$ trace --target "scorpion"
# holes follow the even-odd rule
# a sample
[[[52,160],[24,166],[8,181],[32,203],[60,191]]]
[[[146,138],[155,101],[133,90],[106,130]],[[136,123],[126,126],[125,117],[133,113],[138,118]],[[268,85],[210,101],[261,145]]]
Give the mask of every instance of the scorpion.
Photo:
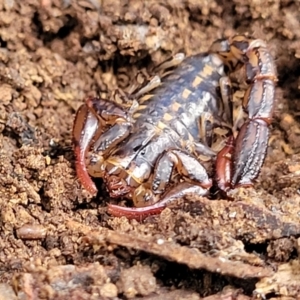
[[[161,212],[169,202],[191,193],[201,196],[209,194],[214,182],[222,192],[242,186],[252,186],[265,160],[273,111],[277,77],[275,63],[264,41],[243,35],[236,35],[228,39],[220,39],[214,42],[207,52],[188,57],[180,53],[174,56],[172,60],[161,64],[159,68],[165,72],[160,76],[154,76],[148,83],[130,96],[134,100],[131,108],[126,108],[112,101],[95,97],[89,97],[76,113],[73,131],[76,173],[82,185],[92,194],[97,194],[97,188],[91,177],[102,178],[111,198],[132,199],[134,207],[127,207],[108,203],[108,213],[114,216],[124,216],[128,218],[141,219]],[[248,86],[240,107],[242,112],[234,122],[233,117],[232,88],[229,73],[244,68],[245,80]],[[212,148],[212,144],[218,137],[217,128],[227,132],[222,139],[226,141],[218,151]],[[205,158],[214,163],[215,175],[211,177],[205,168]]]

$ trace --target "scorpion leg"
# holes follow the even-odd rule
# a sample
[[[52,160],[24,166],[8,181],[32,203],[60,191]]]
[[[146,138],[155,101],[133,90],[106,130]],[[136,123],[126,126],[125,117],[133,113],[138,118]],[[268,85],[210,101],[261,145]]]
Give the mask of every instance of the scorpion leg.
[[[200,138],[203,143],[208,147],[210,147],[212,143],[213,129],[214,117],[209,113],[203,113],[200,118],[199,130],[200,134]]]
[[[93,153],[89,155],[88,164],[88,172],[90,176],[95,177],[102,177],[103,175],[101,167],[103,163],[104,159],[103,157],[104,153],[108,152],[115,146],[124,140],[129,134],[132,127],[132,123],[128,122],[124,122],[124,119],[119,123],[115,124],[101,135],[95,142],[93,146]]]
[[[189,154],[179,150],[172,149],[165,152],[159,159],[156,164],[152,181],[151,188],[148,182],[139,186],[135,191],[132,198],[134,203],[135,207],[147,206],[151,205],[156,202],[160,201],[159,196],[165,192],[167,186],[171,180],[171,176],[175,167],[181,175],[186,177],[196,185],[198,185],[207,190],[212,186],[212,182],[207,173],[205,169],[198,160]]]
[[[130,89],[128,90],[127,94],[131,95],[131,96],[127,98],[133,98],[137,99],[141,97],[140,101],[141,103],[144,101],[148,100],[152,95],[146,95],[153,90],[161,84],[161,78],[167,75],[168,74],[166,70],[176,66],[178,65],[184,60],[185,56],[183,53],[179,53],[155,67],[153,73],[157,73],[159,75],[154,76],[147,84],[141,87],[137,83],[132,85]]]
[[[200,155],[208,157],[210,159],[216,156],[216,152],[214,151],[209,147],[199,142],[194,142],[194,148],[197,155]]]
[[[227,123],[231,125],[232,125],[232,88],[230,79],[226,76],[220,78],[219,82],[221,94],[222,101],[223,107],[224,108],[219,111],[224,111],[224,118],[226,122]]]
[[[209,147],[205,144],[200,142],[196,142],[192,136],[191,135],[189,131],[183,123],[178,119],[174,119],[170,124],[170,128],[172,128],[178,135],[182,137],[182,141],[184,141],[182,144],[182,149],[184,149],[190,153],[195,155],[196,156],[200,155],[205,156],[209,158],[216,156],[216,153]]]
[[[215,164],[215,180],[219,189],[225,192],[231,188],[232,168],[232,159],[234,138],[232,133],[228,138],[224,147],[218,152]],[[219,110],[224,112],[223,118],[227,123],[232,125],[232,88],[230,79],[226,76],[221,77],[219,81],[222,101],[222,109]]]
[[[164,72],[168,69],[170,69],[177,66],[182,63],[182,62],[185,58],[185,54],[183,53],[178,53],[171,57],[165,61],[155,67],[153,71],[156,73],[160,74],[161,77],[163,77],[167,74],[165,73]]]
[[[187,194],[192,193],[202,196],[206,195],[208,193],[208,189],[212,186],[212,182],[203,166],[199,162],[197,159],[184,152],[179,150],[172,149],[165,152],[158,161],[156,165],[151,189],[148,182],[139,186],[141,187],[136,189],[133,196],[134,208],[125,207],[108,204],[108,213],[114,216],[125,216],[130,219],[143,219],[149,215],[157,214],[161,212],[168,203],[182,197]],[[181,183],[174,187],[160,198],[159,195],[163,194],[171,178],[175,166],[179,173],[189,179],[191,183],[187,182]]]
[[[150,215],[154,215],[158,214],[165,208],[167,204],[175,200],[177,200],[189,194],[201,196],[205,196],[207,193],[207,189],[195,184],[187,182],[182,182],[177,185],[164,195],[161,201],[157,202],[152,205],[144,207],[124,207],[112,204],[108,204],[108,213],[115,217],[120,217],[124,216],[129,219],[135,219],[141,221]]]
[[[161,80],[159,76],[156,75],[143,87],[137,92],[134,95],[135,98],[137,98],[143,95],[148,93],[157,87],[161,84]]]
[[[215,167],[215,178],[217,185],[220,190],[225,192],[229,190],[231,188],[232,170],[232,156],[234,149],[234,138],[235,137],[231,136],[227,139],[226,144],[222,150],[217,154],[217,157]]]
[[[197,159],[189,154],[180,150],[172,149],[167,151],[166,151],[158,161],[155,168],[154,173],[152,184],[152,190],[156,193],[163,193],[166,187],[170,180],[173,169],[176,165],[177,170],[181,175],[186,177],[193,182],[197,183],[204,188],[210,188],[212,184],[211,180],[208,175],[205,169]]]
[[[152,73],[158,73],[159,75],[154,76],[146,85],[142,87],[136,92],[136,91],[139,86],[138,84],[135,84],[129,89],[128,94],[133,95],[130,97],[138,98],[150,92],[160,85],[161,83],[161,77],[167,76],[166,75],[165,70],[169,69],[178,65],[184,60],[185,56],[183,53],[178,53],[169,59],[160,64],[154,68],[154,72]]]
[[[213,141],[213,137],[216,132],[215,133],[213,129],[220,128],[226,129],[226,136],[228,131],[231,133],[232,131],[232,126],[221,118],[220,116],[215,117],[210,113],[206,113],[201,114],[199,125],[200,138],[203,143],[207,148],[211,148]],[[225,132],[219,132],[216,134],[221,134],[223,137],[224,133]]]
[[[85,158],[88,150],[95,136],[99,136],[104,127],[108,125],[120,124],[124,123],[124,126],[119,125],[119,132],[124,133],[124,129],[131,121],[129,114],[116,104],[99,98],[88,98],[85,105],[84,103],[77,112],[74,123],[73,134],[73,139],[75,147],[75,153],[76,163],[75,161],[76,172],[80,182],[90,193],[94,194],[98,191],[88,172],[86,166]],[[119,136],[118,141],[119,142],[123,139]],[[123,134],[123,138],[125,138],[127,134]],[[113,125],[113,130],[117,130]]]
[[[240,106],[237,110],[236,115],[235,117],[233,126],[232,131],[234,133],[235,137],[237,136],[239,128],[241,128],[243,124],[245,121],[245,116],[244,109]]]
[[[225,128],[231,131],[232,125],[232,90],[230,78],[226,76],[222,76],[219,81],[221,96],[222,101],[219,102],[221,107],[217,111],[224,112],[222,115],[214,116],[210,113],[206,112],[201,115],[200,119],[199,130],[200,134],[200,138],[206,146],[211,147],[212,143],[213,133],[213,129],[217,127]]]

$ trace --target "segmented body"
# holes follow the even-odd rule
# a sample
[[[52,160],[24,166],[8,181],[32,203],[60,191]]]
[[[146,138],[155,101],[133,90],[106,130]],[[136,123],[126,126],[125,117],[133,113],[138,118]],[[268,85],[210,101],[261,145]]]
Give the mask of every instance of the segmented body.
[[[219,80],[224,75],[224,66],[219,57],[213,54],[202,54],[185,59],[171,74],[164,78],[162,84],[151,92],[151,94],[144,95],[139,101],[140,105],[137,110],[133,115],[135,121],[130,136],[122,143],[115,148],[108,156],[106,160],[110,165],[114,165],[118,167],[114,172],[110,169],[108,173],[120,176],[120,169],[126,170],[121,176],[124,176],[125,181],[132,186],[136,186],[141,183],[140,179],[146,180],[150,177],[158,157],[165,151],[169,149],[178,149],[186,151],[197,156],[194,145],[195,142],[199,142],[200,137],[199,126],[199,121],[204,112],[214,115],[222,115],[223,111],[219,108],[223,105],[218,92]]]

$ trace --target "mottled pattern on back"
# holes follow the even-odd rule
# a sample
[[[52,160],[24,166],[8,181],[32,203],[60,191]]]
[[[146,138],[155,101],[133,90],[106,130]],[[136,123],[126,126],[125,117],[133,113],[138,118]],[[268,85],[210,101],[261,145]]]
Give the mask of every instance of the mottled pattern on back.
[[[149,99],[148,94],[140,99],[140,107],[135,115],[137,127],[143,126],[145,122],[150,123],[159,127],[169,126],[175,119],[183,123],[193,137],[197,140],[198,134],[198,122],[199,118],[204,111],[212,111],[218,106],[216,102],[220,101],[220,97],[217,92],[220,77],[224,76],[223,65],[216,55],[201,54],[196,56],[186,58],[181,64],[172,71],[172,73],[163,78],[162,85],[150,92],[154,96]]]

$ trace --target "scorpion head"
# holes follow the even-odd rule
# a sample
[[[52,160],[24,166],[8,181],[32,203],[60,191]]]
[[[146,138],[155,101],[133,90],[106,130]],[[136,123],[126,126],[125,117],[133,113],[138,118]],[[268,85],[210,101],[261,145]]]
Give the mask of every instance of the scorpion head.
[[[130,192],[132,191],[132,187],[128,186],[128,185],[124,179],[119,177],[120,176],[112,175],[107,175],[109,176],[105,176],[106,185],[108,192],[109,190],[110,197],[115,198],[117,198],[125,196],[130,196]]]
[[[91,153],[87,159],[86,163],[88,170],[89,174],[93,177],[103,178],[107,190],[112,198],[121,198],[119,197],[132,198],[132,192],[138,184],[137,180],[135,180],[131,177],[129,177],[128,171],[126,171],[124,167],[124,163],[126,163],[125,158],[121,159],[120,157],[114,157],[114,159],[109,158],[105,159],[102,155]]]
[[[114,198],[118,198],[123,197],[132,200],[135,207],[142,207],[150,205],[157,202],[158,198],[153,193],[149,184],[140,184],[134,180],[131,176],[127,175],[127,178],[122,178],[118,176],[114,175],[106,175],[105,179],[107,190],[109,191],[110,197]],[[132,184],[128,186],[128,178]]]
[[[145,163],[146,164],[137,165],[135,161],[130,162],[129,167],[125,169],[122,165],[122,162],[118,160],[118,163],[110,157],[107,161],[104,162],[105,167],[104,176],[103,176],[107,189],[109,193],[111,198],[118,198],[123,197],[132,200],[135,207],[140,207],[148,205],[154,202],[156,202],[156,198],[153,193],[149,184],[143,183],[144,179],[148,178],[149,171],[148,170],[149,165]]]
[[[105,154],[98,152],[89,152],[86,162],[89,175],[93,177],[103,178],[107,190],[112,198],[126,198],[133,201],[135,207],[140,207],[149,205],[157,201],[158,197],[153,193],[149,182],[149,179],[153,171],[154,165],[158,157],[163,151],[166,146],[164,140],[154,138],[152,141],[153,133],[148,130],[141,130],[139,134],[129,137],[126,142],[116,146],[111,152]]]
[[[108,192],[109,192],[111,197],[116,198],[124,197],[132,200],[135,207],[140,207],[150,205],[158,200],[152,191],[149,179],[153,171],[153,167],[158,155],[162,151],[157,151],[156,148],[165,146],[160,142],[158,143],[156,139],[145,143],[146,138],[144,132],[141,132],[141,135],[136,135],[130,138],[124,143],[119,146],[121,147],[116,147],[102,163],[103,176]]]

